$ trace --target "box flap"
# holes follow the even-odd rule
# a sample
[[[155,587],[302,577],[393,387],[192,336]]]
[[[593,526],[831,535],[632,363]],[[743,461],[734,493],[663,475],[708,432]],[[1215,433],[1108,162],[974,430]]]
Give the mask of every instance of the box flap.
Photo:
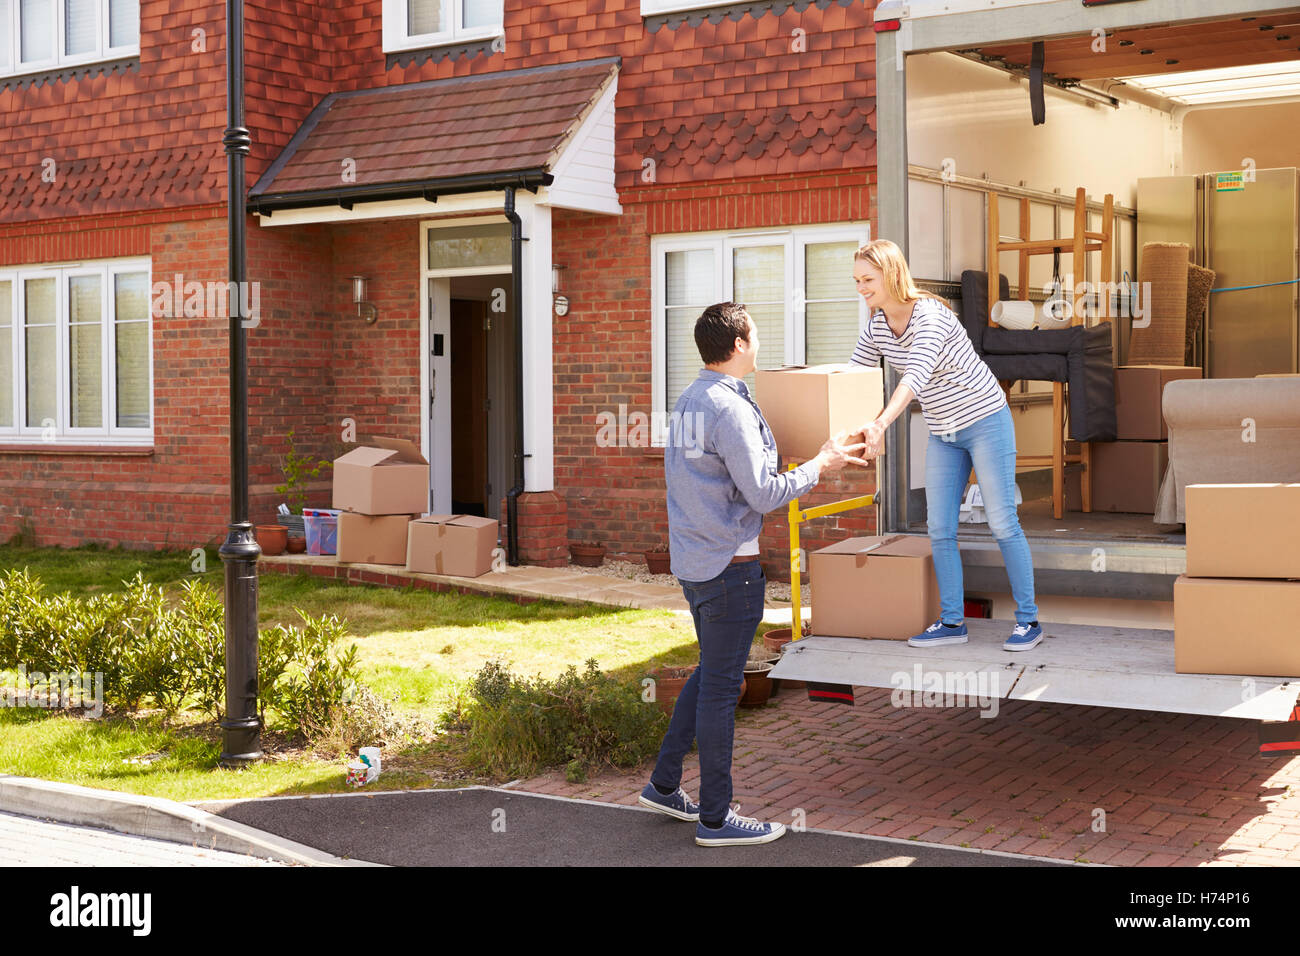
[[[879,549],[876,553],[883,555],[903,557],[923,557],[932,556],[931,543],[928,537],[908,536],[899,535]]]
[[[772,369],[758,370],[758,374],[783,373],[796,373],[818,375],[822,375],[842,373],[852,373],[860,371],[866,371],[872,367],[850,363],[829,363],[814,366],[790,365]]]
[[[414,519],[414,523],[437,524],[445,524],[450,523],[459,516],[455,515],[429,514]]]
[[[336,460],[336,464],[341,463],[366,467],[371,467],[379,464],[395,454],[392,450],[374,447],[360,446],[348,452]]]
[[[466,527],[477,528],[485,527],[490,525],[494,526],[499,524],[498,520],[489,518],[470,515],[456,516],[447,522],[449,524]]]
[[[893,535],[891,536],[872,536],[849,538],[818,550],[814,554],[846,554],[853,555],[879,552],[882,547],[901,536]]]
[[[389,449],[394,453],[388,461],[419,464],[429,464],[421,453],[417,444],[409,440],[378,436],[368,438],[368,444],[381,449]]]

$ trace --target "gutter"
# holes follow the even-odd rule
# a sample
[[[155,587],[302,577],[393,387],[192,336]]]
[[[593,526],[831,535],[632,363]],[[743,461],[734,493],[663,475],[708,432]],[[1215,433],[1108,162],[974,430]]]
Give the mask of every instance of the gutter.
[[[521,171],[481,173],[438,179],[351,186],[331,189],[250,195],[247,203],[249,212],[270,216],[275,210],[338,205],[348,210],[355,203],[423,198],[434,204],[440,195],[505,190],[513,194],[513,190],[519,188],[535,191],[540,187],[551,185],[554,179],[552,174],[540,167]]]

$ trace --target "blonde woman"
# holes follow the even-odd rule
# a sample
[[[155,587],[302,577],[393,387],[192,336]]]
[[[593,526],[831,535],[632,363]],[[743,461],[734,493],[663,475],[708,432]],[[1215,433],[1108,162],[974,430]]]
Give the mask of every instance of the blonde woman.
[[[967,643],[962,568],[957,542],[958,512],[972,466],[981,490],[990,529],[1002,552],[1016,605],[1016,625],[1002,647],[1009,651],[1028,650],[1042,640],[1035,600],[1032,558],[1017,516],[1015,501],[1015,433],[1005,394],[990,369],[975,352],[966,331],[944,300],[917,288],[899,247],[889,240],[874,240],[855,253],[854,279],[871,315],[851,358],[856,364],[879,365],[883,357],[903,375],[882,414],[864,426],[868,458],[880,452],[886,428],[917,398],[930,433],[926,453],[926,490],[928,529],[941,601],[941,617],[924,632],[910,638],[908,645],[922,647]]]

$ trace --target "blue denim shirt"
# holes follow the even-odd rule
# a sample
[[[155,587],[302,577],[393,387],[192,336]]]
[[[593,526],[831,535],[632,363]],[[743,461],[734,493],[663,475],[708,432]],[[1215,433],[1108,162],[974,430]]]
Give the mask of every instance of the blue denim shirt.
[[[683,392],[670,418],[665,458],[671,570],[681,581],[706,582],[721,574],[742,544],[759,536],[763,514],[784,505],[810,490],[819,480],[818,468],[809,461],[790,471],[779,473],[777,446],[767,423],[743,381],[705,368]]]

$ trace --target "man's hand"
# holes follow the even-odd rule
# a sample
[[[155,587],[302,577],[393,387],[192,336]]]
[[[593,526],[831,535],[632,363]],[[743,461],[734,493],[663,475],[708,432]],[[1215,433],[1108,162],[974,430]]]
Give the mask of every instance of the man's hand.
[[[819,472],[830,472],[839,470],[847,464],[855,464],[866,466],[871,463],[861,456],[867,447],[866,443],[851,441],[860,437],[860,432],[851,435],[847,432],[842,432],[826,440],[815,459],[819,466]]]

